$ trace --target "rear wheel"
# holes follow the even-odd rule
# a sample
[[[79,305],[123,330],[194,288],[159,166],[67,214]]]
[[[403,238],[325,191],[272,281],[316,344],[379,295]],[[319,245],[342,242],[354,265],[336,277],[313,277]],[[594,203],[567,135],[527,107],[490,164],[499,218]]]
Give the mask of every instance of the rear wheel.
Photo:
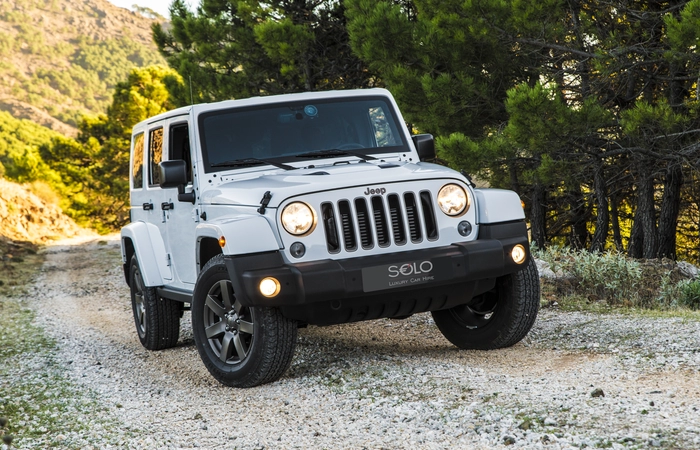
[[[498,278],[494,289],[476,297],[468,304],[433,312],[432,314],[436,324],[444,336],[456,346],[465,349],[492,349],[510,347],[525,337],[535,322],[540,303],[539,277],[534,260],[530,259],[521,271]]]
[[[130,281],[132,308],[137,332],[140,341],[144,347],[150,350],[159,350],[173,347],[177,344],[180,326],[181,304],[172,300],[158,297],[155,288],[146,286],[135,254],[131,259],[130,272]]]
[[[195,342],[203,362],[213,377],[223,384],[235,387],[251,387],[277,380],[281,377],[291,364],[297,337],[297,322],[285,318],[278,309],[243,306],[236,298],[224,260],[223,255],[217,255],[205,265],[198,279],[195,289],[192,306],[192,323]]]

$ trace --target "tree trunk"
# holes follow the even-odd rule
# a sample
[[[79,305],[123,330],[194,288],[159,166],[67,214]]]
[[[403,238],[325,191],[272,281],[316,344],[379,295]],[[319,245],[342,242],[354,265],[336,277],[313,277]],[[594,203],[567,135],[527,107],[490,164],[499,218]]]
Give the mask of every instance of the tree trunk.
[[[608,234],[609,212],[608,210],[609,206],[608,202],[606,181],[603,174],[602,164],[598,166],[594,176],[594,187],[597,206],[597,210],[595,230],[591,244],[591,251],[600,252],[604,250]]]
[[[645,258],[649,259],[657,257],[658,247],[658,238],[656,224],[656,218],[654,200],[654,180],[649,168],[650,162],[642,160],[638,163],[636,172],[637,176],[636,189],[636,209],[630,239],[628,250],[628,255],[635,258]]]
[[[638,259],[643,257],[644,241],[644,235],[641,217],[642,214],[639,205],[635,212],[629,241],[627,254],[631,257]]]
[[[531,237],[532,241],[537,247],[542,249],[545,248],[546,242],[546,220],[545,191],[543,186],[539,183],[535,183],[533,186],[532,196],[531,213],[530,222],[531,220]]]
[[[635,213],[635,222],[640,219],[644,237],[643,241],[643,258],[650,259],[657,257],[658,247],[658,239],[656,223],[656,217],[654,201],[654,180],[647,167],[643,167],[640,173],[640,178],[638,186],[637,208],[640,213],[639,219]]]
[[[571,223],[571,230],[568,241],[569,241],[569,246],[578,249],[584,248],[588,239],[588,231],[587,227],[588,217],[586,205],[584,197],[579,186],[570,186],[568,195],[570,207]]]
[[[676,259],[676,232],[681,199],[681,189],[683,178],[682,170],[680,165],[671,163],[668,167],[664,184],[664,189],[659,220],[659,227],[658,231],[659,237],[658,257],[665,258]]]
[[[611,197],[610,208],[610,215],[611,223],[613,234],[613,239],[615,247],[619,252],[623,252],[623,247],[621,234],[619,220],[618,206],[619,202],[619,198],[615,195]]]

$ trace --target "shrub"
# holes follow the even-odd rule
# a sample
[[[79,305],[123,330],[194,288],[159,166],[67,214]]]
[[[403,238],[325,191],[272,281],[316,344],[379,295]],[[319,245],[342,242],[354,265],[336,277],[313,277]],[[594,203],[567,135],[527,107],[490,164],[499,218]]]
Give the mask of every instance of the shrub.
[[[678,283],[680,293],[678,300],[679,305],[695,310],[700,310],[700,280],[696,279],[684,280]]]
[[[551,246],[545,250],[533,249],[535,257],[548,263],[551,269],[557,276],[555,283],[558,294],[579,296],[591,301],[601,300],[611,305],[641,306],[648,301],[648,296],[643,295],[643,273],[642,266],[638,261],[628,258],[621,254],[612,252],[602,253],[594,253],[583,250],[575,250],[564,247]]]

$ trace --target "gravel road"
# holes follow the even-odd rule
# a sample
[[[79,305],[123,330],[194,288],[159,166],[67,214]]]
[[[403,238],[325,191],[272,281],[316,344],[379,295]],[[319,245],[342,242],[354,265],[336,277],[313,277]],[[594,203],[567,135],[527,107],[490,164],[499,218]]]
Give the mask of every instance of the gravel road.
[[[192,337],[188,312],[183,319],[180,342],[176,348],[153,353],[141,347],[134,328],[128,290],[122,274],[118,237],[107,239],[65,241],[46,249],[47,260],[25,304],[37,312],[39,322],[59,343],[57,357],[74,383],[97,397],[104,411],[88,420],[89,433],[60,435],[67,448],[190,449],[384,448],[465,449],[520,448],[700,448],[700,323],[696,321],[562,312],[552,308],[543,309],[529,337],[512,348],[490,352],[457,350],[439,334],[429,314],[420,314],[403,321],[385,320],[322,328],[302,328],[292,367],[280,381],[245,391],[223,387],[211,378],[199,359]]]

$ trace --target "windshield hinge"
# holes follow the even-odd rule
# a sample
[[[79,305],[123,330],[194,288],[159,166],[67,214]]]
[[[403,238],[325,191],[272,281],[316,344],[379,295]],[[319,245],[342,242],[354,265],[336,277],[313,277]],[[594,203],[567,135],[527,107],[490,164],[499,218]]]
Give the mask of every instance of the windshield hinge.
[[[257,212],[261,214],[265,214],[266,208],[270,201],[272,197],[272,195],[270,191],[266,191],[263,196],[260,203],[261,203],[261,207],[257,209]]]

